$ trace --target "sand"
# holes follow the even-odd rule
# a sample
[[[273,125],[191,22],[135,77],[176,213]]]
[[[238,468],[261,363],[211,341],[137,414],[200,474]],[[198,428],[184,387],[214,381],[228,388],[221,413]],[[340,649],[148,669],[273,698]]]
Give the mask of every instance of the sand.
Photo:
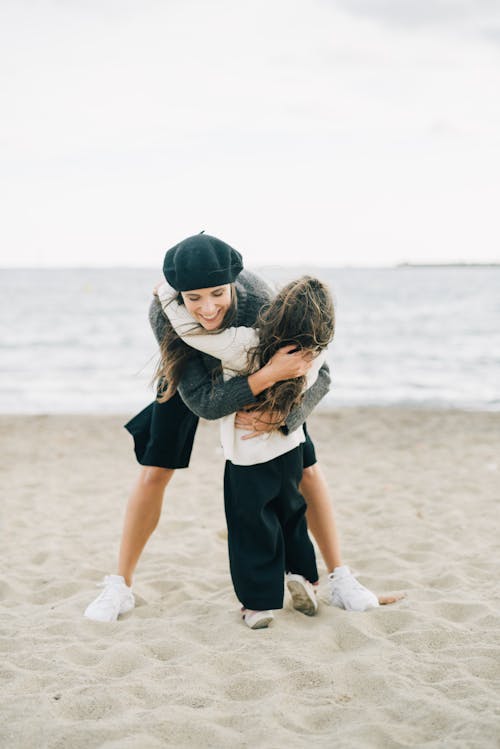
[[[293,748],[494,747],[500,746],[500,625],[498,535],[498,499],[500,492],[500,414],[374,409],[348,409],[314,416],[308,424],[335,500],[345,558],[366,585],[379,592],[406,591],[405,600],[361,615],[322,605],[318,617],[308,618],[291,609],[289,599],[270,630],[251,631],[242,624],[228,574],[221,483],[223,465],[215,424],[201,424],[190,469],[178,472],[168,490],[162,519],[140,562],[135,583],[138,608],[112,625],[83,620],[82,611],[98,591],[94,585],[114,567],[126,497],[137,472],[128,434],[120,427],[127,416],[1,416],[2,461],[1,684],[0,746],[18,749],[205,747]],[[325,597],[323,565],[321,597]]]

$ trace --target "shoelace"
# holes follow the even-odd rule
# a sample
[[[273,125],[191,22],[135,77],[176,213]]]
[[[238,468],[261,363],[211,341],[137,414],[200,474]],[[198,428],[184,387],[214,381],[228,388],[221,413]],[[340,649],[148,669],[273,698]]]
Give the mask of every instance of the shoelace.
[[[113,585],[117,584],[118,585],[122,584],[122,579],[114,581],[110,579],[114,576],[110,575],[106,575],[100,582],[96,584],[96,587],[106,587],[109,583],[109,585]]]
[[[97,588],[103,588],[103,590],[99,597],[101,602],[113,602],[114,598],[113,594],[115,587],[115,583],[112,581],[110,581],[110,576],[105,576],[103,580],[95,585]]]
[[[340,578],[336,578],[332,572],[329,578],[335,583],[342,584],[349,581],[351,587],[357,589],[357,590],[364,589],[364,587],[355,577],[352,573],[350,573]]]
[[[351,583],[351,587],[357,590],[361,590],[365,588],[364,587],[352,574],[350,577]]]

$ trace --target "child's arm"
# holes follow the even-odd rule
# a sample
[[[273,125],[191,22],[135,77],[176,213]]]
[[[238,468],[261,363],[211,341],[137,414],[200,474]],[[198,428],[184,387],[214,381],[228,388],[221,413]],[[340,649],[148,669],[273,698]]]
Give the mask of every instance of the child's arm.
[[[177,293],[165,282],[158,288],[157,293],[164,312],[178,336],[189,346],[221,360],[223,365],[236,366],[241,369],[245,369],[246,355],[249,349],[257,343],[257,332],[252,328],[243,326],[231,327],[221,331],[209,334],[203,332],[204,328],[193,318],[184,305],[177,303]]]
[[[308,371],[306,375],[306,381],[305,390],[309,390],[316,381],[318,377],[319,372],[321,368],[326,361],[326,350],[322,350],[313,360],[311,368]]]

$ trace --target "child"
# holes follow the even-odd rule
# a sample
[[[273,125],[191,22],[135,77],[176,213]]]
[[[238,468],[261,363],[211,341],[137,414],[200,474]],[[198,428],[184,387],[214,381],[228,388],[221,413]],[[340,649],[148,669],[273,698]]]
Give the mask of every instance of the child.
[[[287,345],[311,352],[312,364],[307,376],[276,383],[261,395],[255,410],[265,418],[274,419],[276,428],[270,432],[246,439],[235,429],[235,415],[231,414],[221,419],[221,441],[226,459],[224,491],[231,575],[236,594],[243,605],[243,620],[252,629],[267,627],[273,618],[273,609],[282,607],[284,571],[294,607],[308,615],[316,614],[317,604],[314,586],[318,578],[313,547],[308,535],[304,514],[306,506],[298,488],[302,475],[302,445],[305,439],[303,427],[285,435],[280,429],[292,407],[301,400],[303,391],[312,385],[325,358],[324,350],[333,337],[334,327],[333,303],[327,287],[317,279],[305,277],[287,285],[264,310],[257,323],[259,329],[232,326],[224,329],[199,325],[186,307],[193,306],[206,289],[183,290],[181,294],[166,284],[159,287],[158,295],[165,313],[178,336],[191,347],[220,359],[224,378],[251,372],[263,366],[279,348]]]

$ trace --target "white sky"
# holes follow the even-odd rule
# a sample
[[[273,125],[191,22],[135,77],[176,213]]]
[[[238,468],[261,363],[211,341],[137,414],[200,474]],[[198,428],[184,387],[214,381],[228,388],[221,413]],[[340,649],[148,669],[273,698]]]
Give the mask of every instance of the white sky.
[[[247,264],[383,265],[399,262],[500,261],[500,12],[497,0],[258,0],[248,3],[219,0],[0,0],[0,207],[0,266],[160,266],[164,251],[184,237],[204,229],[241,249]]]

